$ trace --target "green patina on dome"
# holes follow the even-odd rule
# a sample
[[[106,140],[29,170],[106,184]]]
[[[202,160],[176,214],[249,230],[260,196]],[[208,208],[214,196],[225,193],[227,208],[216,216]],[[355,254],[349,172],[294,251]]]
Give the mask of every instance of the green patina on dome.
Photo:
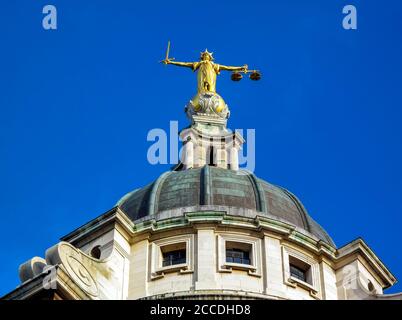
[[[330,245],[335,246],[333,241],[322,227],[312,219],[300,201],[291,193],[285,189],[271,184],[258,178],[253,174],[244,170],[235,171],[209,166],[205,166],[201,168],[181,171],[172,171],[164,173],[154,182],[140,189],[135,190],[122,197],[117,204],[133,221],[165,211],[181,208],[211,205],[218,206],[240,208],[254,211],[259,214],[271,216],[287,222],[312,234]]]

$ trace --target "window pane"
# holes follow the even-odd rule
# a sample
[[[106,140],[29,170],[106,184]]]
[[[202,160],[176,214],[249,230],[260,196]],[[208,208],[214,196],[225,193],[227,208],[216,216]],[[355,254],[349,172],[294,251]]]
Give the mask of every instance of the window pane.
[[[168,266],[186,263],[186,250],[182,249],[183,250],[177,250],[163,253],[163,260],[162,265],[163,267]]]
[[[290,265],[290,272],[291,276],[296,278],[302,281],[306,282],[306,271],[293,265]]]
[[[226,262],[231,263],[245,264],[250,265],[250,254],[248,251],[244,251],[239,249],[233,249],[235,248],[231,249],[226,249]]]

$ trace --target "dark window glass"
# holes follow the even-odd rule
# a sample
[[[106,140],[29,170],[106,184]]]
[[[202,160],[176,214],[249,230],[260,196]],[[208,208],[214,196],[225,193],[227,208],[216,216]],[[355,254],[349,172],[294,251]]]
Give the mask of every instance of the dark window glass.
[[[212,147],[210,147],[208,152],[207,159],[208,163],[206,163],[210,166],[217,166],[215,159],[214,150],[214,148]]]
[[[248,251],[244,251],[239,249],[226,249],[226,262],[230,263],[234,263],[250,265],[250,254]]]
[[[180,249],[182,250],[176,250],[163,253],[163,260],[162,265],[163,267],[168,266],[186,263],[186,250],[184,249]]]
[[[294,265],[290,264],[290,272],[291,276],[305,282],[307,282],[307,276],[306,271]]]

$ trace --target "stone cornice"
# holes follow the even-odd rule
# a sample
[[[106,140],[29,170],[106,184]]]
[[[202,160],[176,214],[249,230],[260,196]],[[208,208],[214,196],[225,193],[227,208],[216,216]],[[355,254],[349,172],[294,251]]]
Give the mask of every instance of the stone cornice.
[[[90,299],[79,287],[73,280],[65,271],[61,266],[57,265],[54,267],[56,268],[55,279],[51,281],[55,281],[55,289],[48,289],[44,288],[44,283],[48,275],[46,272],[42,273],[31,279],[23,283],[15,289],[6,295],[0,298],[2,300],[24,300],[34,298],[38,296],[44,295],[48,292],[55,294],[60,298],[64,300],[85,300]]]
[[[166,231],[175,228],[180,228],[192,226],[197,228],[201,225],[206,224],[215,224],[227,227],[242,228],[256,231],[262,233],[268,231],[279,234],[288,240],[294,242],[318,255],[325,255],[335,259],[336,248],[333,247],[321,240],[318,240],[300,231],[294,226],[284,222],[259,215],[254,218],[239,216],[228,215],[223,211],[200,211],[198,212],[187,212],[183,216],[170,218],[162,220],[151,219],[135,224],[134,231],[134,237],[148,233],[152,234],[157,232]]]
[[[369,246],[365,243],[363,239],[359,238],[342,247],[337,250],[337,256],[335,268],[337,269],[342,267],[348,263],[351,259],[353,260],[357,258],[364,259],[360,262],[366,263],[370,266],[369,271],[373,271],[376,273],[372,275],[380,278],[384,285],[384,289],[389,287],[396,283],[396,279],[395,277],[382,262],[374,253]]]
[[[86,236],[102,228],[104,229],[108,227],[111,229],[116,228],[117,224],[119,226],[119,230],[126,239],[129,240],[133,234],[134,227],[134,223],[130,219],[119,207],[115,207],[102,215],[92,220],[80,227],[76,229],[60,239],[62,241],[73,243]]]

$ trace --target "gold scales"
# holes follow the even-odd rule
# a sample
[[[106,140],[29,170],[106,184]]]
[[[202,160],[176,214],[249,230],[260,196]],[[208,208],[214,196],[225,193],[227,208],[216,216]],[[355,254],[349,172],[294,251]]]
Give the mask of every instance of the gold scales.
[[[260,80],[261,78],[261,72],[257,70],[248,70],[243,72],[243,73],[248,74],[250,74],[249,77],[251,80],[256,81]],[[231,80],[234,81],[238,81],[242,80],[243,76],[241,72],[236,71],[231,73]]]

